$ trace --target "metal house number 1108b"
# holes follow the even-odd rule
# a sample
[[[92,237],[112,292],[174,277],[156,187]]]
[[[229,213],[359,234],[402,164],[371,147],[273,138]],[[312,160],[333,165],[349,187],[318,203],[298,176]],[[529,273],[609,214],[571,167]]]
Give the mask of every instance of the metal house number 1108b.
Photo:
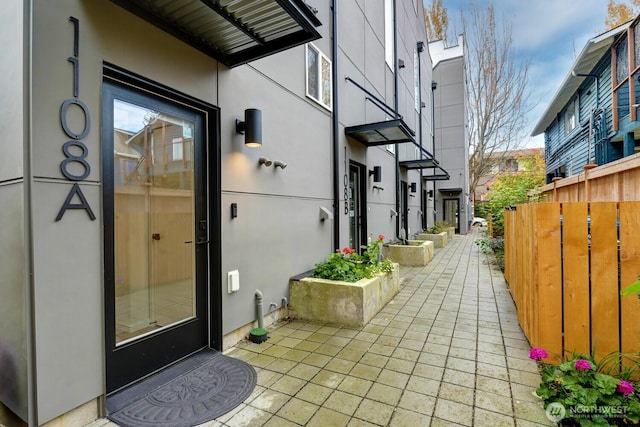
[[[79,91],[78,87],[79,69],[79,22],[77,18],[71,16],[69,20],[74,24],[74,35],[73,56],[66,59],[73,64],[73,98],[66,99],[62,104],[60,110],[60,121],[63,131],[71,140],[65,142],[61,148],[65,158],[60,165],[60,169],[63,176],[74,183],[56,217],[56,222],[61,220],[67,209],[84,209],[91,220],[97,219],[78,183],[86,179],[90,174],[91,168],[87,160],[88,148],[82,141],[90,132],[90,113],[86,105],[78,99]],[[77,133],[70,129],[67,120],[67,115],[71,107],[81,108],[84,118],[84,127],[81,132]],[[80,169],[81,173],[75,173],[70,169],[73,164],[81,165],[73,170]],[[77,196],[79,203],[72,203],[72,199]]]

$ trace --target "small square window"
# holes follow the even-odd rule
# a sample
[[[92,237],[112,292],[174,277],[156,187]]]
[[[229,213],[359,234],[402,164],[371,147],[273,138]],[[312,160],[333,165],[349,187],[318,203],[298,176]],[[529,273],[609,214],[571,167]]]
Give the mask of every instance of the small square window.
[[[317,48],[312,44],[307,44],[306,49],[306,95],[330,110],[332,109],[332,64],[329,58],[325,55]]]
[[[571,133],[577,126],[578,117],[577,112],[577,108],[578,104],[575,99],[569,103],[565,111],[564,116],[564,121],[565,135]]]

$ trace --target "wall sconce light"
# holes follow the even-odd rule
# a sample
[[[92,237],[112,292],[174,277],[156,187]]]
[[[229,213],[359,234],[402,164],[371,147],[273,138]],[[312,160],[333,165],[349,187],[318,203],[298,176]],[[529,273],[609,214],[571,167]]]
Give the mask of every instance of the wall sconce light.
[[[400,59],[399,58],[398,63],[400,65],[398,65],[400,69],[405,68],[405,65],[404,60]]]
[[[415,193],[417,190],[417,186],[416,182],[412,182],[409,187],[410,187],[410,191],[413,193]]]
[[[434,194],[434,191],[432,190],[428,190],[428,196],[429,198],[433,198]]]
[[[246,109],[244,113],[244,121],[236,119],[236,132],[245,135],[245,145],[248,147],[260,147],[262,144],[262,112],[258,109]]]
[[[434,91],[437,89],[437,85],[438,85],[436,81],[432,81],[432,82],[431,86],[433,92]]]
[[[287,167],[287,163],[277,160],[275,161],[274,162],[274,168],[276,168],[280,167],[281,169],[285,169]]]
[[[374,182],[381,182],[381,166],[374,166],[373,170],[369,170],[369,176],[373,175],[374,179],[373,177]]]
[[[380,186],[375,185],[374,184],[372,188],[375,190],[378,189],[376,190],[384,191],[384,188]]]
[[[273,162],[269,159],[265,157],[261,157],[258,159],[259,165],[271,166]]]

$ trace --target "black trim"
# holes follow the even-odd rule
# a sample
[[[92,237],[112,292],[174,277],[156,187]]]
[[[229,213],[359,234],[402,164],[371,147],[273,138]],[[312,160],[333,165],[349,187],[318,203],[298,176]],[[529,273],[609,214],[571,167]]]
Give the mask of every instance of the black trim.
[[[219,108],[110,64],[104,64],[102,145],[103,149],[103,190],[105,269],[105,343],[108,370],[110,364],[127,363],[140,372],[138,378],[163,367],[205,346],[209,346],[217,350],[222,350],[222,299],[220,281],[221,262],[220,245],[221,239],[220,214],[220,117]],[[208,219],[208,236],[200,235],[212,244],[196,246],[196,255],[204,267],[197,270],[197,281],[205,285],[197,287],[198,318],[184,322],[174,327],[165,330],[159,335],[154,335],[117,347],[115,345],[114,235],[113,200],[114,189],[113,174],[113,130],[109,123],[113,123],[113,108],[111,104],[115,96],[126,100],[159,103],[182,114],[187,113],[200,123],[203,156],[194,159],[202,173],[193,175],[197,178],[195,188],[202,192],[196,196],[203,202],[196,205],[196,218]],[[107,376],[107,393],[112,392],[138,379],[119,374]],[[149,355],[157,352],[166,353],[155,361],[150,360]],[[137,348],[137,343],[146,346]]]
[[[173,21],[170,16],[163,16],[150,1],[136,0],[110,0],[115,4],[125,9],[211,57],[230,67],[234,67],[321,38],[320,33],[315,29],[322,24],[307,5],[298,0],[275,0],[282,9],[299,27],[298,31],[270,40],[265,40],[259,36],[254,27],[264,18],[259,13],[253,18],[255,22],[244,22],[215,1],[211,0],[200,0],[203,5],[209,8],[215,13],[226,21],[231,23],[238,31],[253,40],[258,45],[244,48],[240,45],[231,46],[231,50],[242,49],[233,53],[228,52],[216,43],[216,37],[201,32],[198,26],[190,27],[186,23]]]
[[[422,176],[422,179],[426,181],[438,181],[449,180],[450,178],[449,173],[444,173],[446,174],[440,174],[426,175]]]
[[[354,126],[345,127],[345,134],[350,137],[366,146],[372,146],[411,142],[416,144],[414,137],[415,134],[402,119],[393,119],[395,120],[384,121]]]
[[[438,167],[439,163],[438,161],[432,158],[425,159],[419,159],[403,161],[399,161],[399,166],[405,169],[410,170],[436,168]]]
[[[358,181],[354,183],[358,187],[357,191],[358,195],[357,206],[357,210],[354,214],[359,214],[359,219],[357,219],[357,223],[358,243],[352,248],[357,250],[359,254],[362,253],[362,246],[367,244],[368,231],[367,226],[368,222],[367,217],[367,188],[368,176],[366,166],[360,163],[350,160],[349,163],[349,180],[351,183],[351,175],[354,171]],[[351,234],[351,224],[349,224],[349,231]],[[348,200],[344,202],[348,204]]]

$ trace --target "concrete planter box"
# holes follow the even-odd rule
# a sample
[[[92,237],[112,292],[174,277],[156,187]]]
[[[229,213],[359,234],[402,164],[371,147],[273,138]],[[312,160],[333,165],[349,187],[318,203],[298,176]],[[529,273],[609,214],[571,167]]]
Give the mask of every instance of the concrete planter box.
[[[363,279],[354,283],[307,277],[298,277],[290,279],[290,308],[291,314],[300,319],[333,323],[339,325],[361,327],[368,323],[400,290],[399,281],[399,267],[396,263],[392,272],[378,275],[369,279]]]
[[[434,256],[434,242],[426,240],[408,240],[409,245],[395,244],[387,244],[383,246],[383,253],[384,257],[401,265],[416,266],[423,266],[428,264]]]
[[[455,227],[448,227],[447,230],[448,238],[451,239],[454,237],[455,233]]]
[[[443,248],[448,242],[449,233],[446,231],[440,233],[436,234],[421,233],[416,236],[416,239],[421,240],[433,241],[435,248]]]

